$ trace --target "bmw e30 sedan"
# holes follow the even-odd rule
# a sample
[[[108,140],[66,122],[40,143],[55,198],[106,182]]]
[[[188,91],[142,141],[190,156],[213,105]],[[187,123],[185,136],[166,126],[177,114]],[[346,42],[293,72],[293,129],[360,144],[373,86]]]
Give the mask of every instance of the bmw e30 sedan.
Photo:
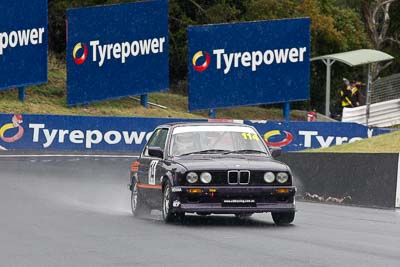
[[[277,225],[293,223],[295,215],[295,198],[296,189],[293,185],[293,177],[289,166],[272,158],[280,153],[280,150],[270,150],[254,127],[243,124],[229,123],[204,123],[178,123],[162,125],[156,128],[137,160],[131,164],[130,182],[127,187],[131,190],[131,203],[132,211],[135,216],[150,213],[151,209],[161,209],[163,221],[168,222],[183,218],[186,213],[196,213],[200,215],[219,214],[233,214],[242,217],[257,213],[271,212],[273,220]]]

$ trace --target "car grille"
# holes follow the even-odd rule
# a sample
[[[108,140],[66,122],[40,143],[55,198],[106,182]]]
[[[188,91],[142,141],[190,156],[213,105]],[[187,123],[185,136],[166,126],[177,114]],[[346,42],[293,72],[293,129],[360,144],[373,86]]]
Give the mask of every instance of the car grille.
[[[250,171],[246,170],[237,171],[235,170],[233,171],[228,171],[228,181],[227,179],[228,184],[232,185],[239,184],[249,184],[250,182]]]
[[[267,184],[264,180],[264,175],[266,171],[236,170],[232,170],[228,171],[209,171],[212,176],[212,181],[209,185],[211,186],[216,185],[264,185],[262,186],[269,185],[281,186],[284,185],[291,185],[291,178],[290,176],[288,182],[281,184],[275,181],[275,182],[271,184]],[[197,185],[204,185],[200,180],[194,184]],[[202,171],[195,171],[200,176]],[[185,178],[185,185],[194,185],[187,183]],[[274,173],[277,174],[277,172]]]

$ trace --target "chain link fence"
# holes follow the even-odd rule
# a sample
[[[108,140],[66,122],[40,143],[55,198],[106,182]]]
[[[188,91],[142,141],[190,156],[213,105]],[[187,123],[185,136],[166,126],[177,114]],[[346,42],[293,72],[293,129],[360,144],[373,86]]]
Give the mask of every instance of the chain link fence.
[[[400,73],[398,73],[393,75],[382,78],[377,80],[372,84],[371,103],[376,103],[390,100],[399,99],[400,99]]]

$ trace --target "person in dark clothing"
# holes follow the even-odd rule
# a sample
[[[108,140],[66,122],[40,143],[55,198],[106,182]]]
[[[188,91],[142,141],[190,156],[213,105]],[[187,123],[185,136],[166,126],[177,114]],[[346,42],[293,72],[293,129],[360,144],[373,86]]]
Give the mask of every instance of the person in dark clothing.
[[[341,109],[343,110],[344,107],[353,107],[353,103],[352,98],[353,98],[352,93],[352,88],[349,81],[345,78],[342,80],[344,81],[344,85],[343,86],[339,92],[339,94],[341,101]]]
[[[353,107],[357,107],[360,106],[360,91],[359,87],[361,86],[361,82],[353,82],[351,85],[351,99],[352,105]]]
[[[340,114],[342,114],[345,107],[348,108],[356,107],[360,106],[359,99],[359,95],[360,93],[356,83],[355,82],[350,84],[349,80],[345,78],[343,79],[344,83],[343,87],[340,89],[339,93],[341,104],[341,110]]]

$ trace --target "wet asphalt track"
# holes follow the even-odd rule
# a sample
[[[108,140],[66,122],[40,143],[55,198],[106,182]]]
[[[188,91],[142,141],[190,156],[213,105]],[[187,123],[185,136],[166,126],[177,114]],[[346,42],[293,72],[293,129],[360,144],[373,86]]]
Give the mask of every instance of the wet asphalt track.
[[[74,157],[54,157],[0,158],[0,266],[400,266],[400,212],[391,210],[382,210],[307,203],[299,203],[295,225],[287,227],[275,227],[269,214],[254,215],[249,221],[242,221],[230,216],[217,216],[209,217],[189,216],[183,225],[164,225],[156,211],[147,219],[134,219],[130,213],[129,192],[126,187],[131,159],[123,158]]]

